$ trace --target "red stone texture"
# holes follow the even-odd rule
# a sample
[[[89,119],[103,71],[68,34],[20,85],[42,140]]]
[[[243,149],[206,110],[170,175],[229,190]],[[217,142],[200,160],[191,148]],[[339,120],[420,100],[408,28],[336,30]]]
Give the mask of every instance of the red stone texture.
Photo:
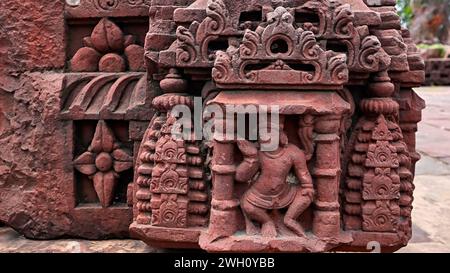
[[[424,84],[430,86],[436,85],[439,86],[445,86],[450,84],[450,77],[448,76],[450,72],[450,59],[441,59],[435,58],[437,59],[428,59],[425,61],[426,67],[426,79]]]
[[[79,237],[92,239],[128,237],[132,214],[128,185],[133,179],[133,157],[153,111],[150,107],[152,93],[147,87],[146,73],[129,71],[143,71],[143,52],[139,63],[135,55],[142,51],[142,37],[148,27],[148,3],[138,0],[134,5],[142,12],[138,13],[127,12],[130,6],[120,4],[121,13],[114,10],[100,10],[85,4],[90,1],[85,1],[77,8],[67,6],[64,1],[1,1],[0,8],[0,222],[12,227],[29,238],[42,239],[65,237]],[[77,159],[88,151],[91,141],[101,138],[114,138],[113,148],[106,156],[112,159],[110,169],[100,162],[95,166],[95,173],[87,175],[78,170]],[[106,65],[108,74],[99,73],[99,61],[105,52],[118,55],[122,62],[118,66]],[[100,30],[98,42],[107,46],[101,53],[95,49],[95,43],[88,38],[97,25]],[[126,25],[121,18],[129,15],[134,22]],[[102,127],[109,134],[95,135],[96,129]],[[98,156],[97,145],[92,145],[93,153]],[[125,47],[135,46],[128,53],[125,53]],[[75,66],[71,67],[71,58],[77,59]],[[133,59],[128,66],[127,54]],[[116,24],[120,24],[125,30],[120,29]],[[101,169],[105,175],[99,174]]]
[[[72,131],[71,124],[59,121],[60,103],[59,94],[63,85],[64,75],[51,73],[33,73],[23,75],[21,81],[21,88],[16,91],[12,100],[12,111],[7,113],[8,127],[3,129],[1,138],[0,207],[0,220],[31,238],[53,238],[66,235],[70,236],[91,238],[122,237],[127,237],[127,228],[131,215],[126,207],[105,209],[100,212],[97,208],[81,207],[75,208],[74,194],[75,190],[72,166]]]
[[[423,82],[425,65],[407,30],[401,27],[394,0],[371,1],[361,0],[297,0],[275,1],[197,0],[81,1],[80,6],[70,6],[61,1],[1,1],[0,61],[0,220],[30,238],[80,237],[93,239],[133,236],[153,246],[173,248],[199,248],[212,252],[321,252],[334,250],[365,251],[369,242],[378,241],[384,251],[393,251],[407,244],[411,237],[414,166],[420,157],[415,150],[415,134],[425,102],[411,90]],[[195,104],[194,96],[202,96],[204,106],[220,107],[279,105],[280,124],[270,124],[270,128],[279,129],[280,142],[274,151],[261,150],[270,135],[259,130],[259,140],[215,137],[211,140],[173,139],[172,129],[177,129],[179,118],[170,111],[180,105],[192,110]],[[230,121],[205,112],[205,118],[217,128]]]
[[[133,35],[125,35],[119,27],[113,22],[106,18],[102,18],[94,28],[90,36],[83,38],[84,47],[77,50],[70,62],[70,70],[77,72],[97,72],[95,71],[115,73],[126,71],[127,67],[132,71],[144,71],[143,59],[144,51],[143,47],[135,43],[137,38]]]
[[[7,71],[31,71],[47,69],[62,69],[65,64],[65,38],[64,15],[64,1],[41,0],[33,1],[20,1],[6,0],[0,2],[0,9],[2,12],[0,16],[0,24],[2,27],[0,31],[0,66],[3,70],[6,66]]]
[[[411,236],[411,220],[414,168],[419,156],[415,151],[415,133],[425,103],[410,88],[420,85],[424,79],[424,63],[407,30],[402,28],[395,7],[396,1],[343,0],[339,1],[257,1],[200,0],[196,1],[153,1],[150,10],[150,27],[145,44],[147,71],[155,79],[151,84],[161,95],[153,99],[153,106],[160,111],[150,123],[140,148],[134,187],[134,221],[130,228],[132,235],[154,246],[181,248],[197,247],[212,252],[318,252],[334,250],[365,251],[370,241],[378,241],[384,251],[393,251],[406,245]],[[240,140],[234,136],[223,138],[215,135],[213,141],[172,140],[171,133],[178,119],[170,112],[178,103],[193,109],[193,94],[201,94],[205,105],[217,107],[279,105],[281,142],[274,152],[261,151],[264,141]],[[207,115],[217,128],[232,121],[220,117]]]

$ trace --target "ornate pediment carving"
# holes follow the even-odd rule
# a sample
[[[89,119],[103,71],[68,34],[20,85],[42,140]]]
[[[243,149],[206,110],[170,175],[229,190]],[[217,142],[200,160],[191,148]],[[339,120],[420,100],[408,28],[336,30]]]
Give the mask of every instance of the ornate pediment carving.
[[[223,1],[224,0],[209,0],[206,12],[207,16],[201,23],[194,21],[188,29],[182,26],[178,26],[176,33],[177,40],[176,42],[176,64],[179,66],[188,66],[193,67],[198,66],[202,67],[207,66],[212,66],[214,59],[214,55],[209,51],[208,47],[211,42],[218,39],[222,35],[231,34],[233,31],[230,20],[227,20],[229,13]]]
[[[206,16],[201,22],[193,21],[189,27],[179,26],[176,32],[176,40],[168,50],[161,53],[160,60],[163,65],[170,67],[193,68],[216,68],[216,78],[220,85],[227,83],[231,86],[242,83],[245,87],[255,81],[265,84],[262,80],[267,79],[264,72],[278,70],[279,77],[271,77],[276,81],[298,86],[302,88],[314,85],[318,88],[334,89],[348,82],[348,71],[366,74],[387,70],[392,58],[384,51],[378,38],[370,34],[368,26],[358,26],[351,5],[332,0],[311,0],[298,7],[285,7],[281,5],[263,8],[261,19],[257,28],[252,27],[255,23],[250,24],[235,22],[224,0],[209,0],[206,11]],[[225,73],[227,65],[236,71],[235,79]],[[244,66],[236,65],[240,57]],[[254,68],[256,61],[259,61],[258,65],[257,73]],[[270,46],[276,47],[272,53]],[[286,52],[277,52],[277,50],[286,50]],[[224,54],[219,51],[228,52]]]
[[[278,7],[272,12],[268,14],[267,23],[263,23],[254,31],[246,30],[242,43],[235,49],[232,44],[226,52],[218,51],[216,55],[216,59],[213,70],[213,79],[219,87],[223,88],[227,87],[236,88],[256,85],[260,88],[286,87],[296,89],[312,88],[316,87],[325,88],[339,88],[348,81],[348,71],[346,62],[347,58],[345,54],[338,53],[322,49],[316,39],[314,33],[294,26],[294,17],[285,7]]]

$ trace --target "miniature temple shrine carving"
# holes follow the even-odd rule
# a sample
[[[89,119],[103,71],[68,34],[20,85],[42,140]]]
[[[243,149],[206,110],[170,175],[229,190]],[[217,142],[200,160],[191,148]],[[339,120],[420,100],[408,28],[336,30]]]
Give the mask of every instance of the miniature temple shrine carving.
[[[113,1],[81,0],[79,4],[41,2],[52,25],[44,27],[34,42],[15,37],[10,49],[12,63],[4,63],[9,76],[1,78],[0,107],[0,220],[30,238],[78,237],[92,239],[133,237],[155,247],[204,249],[209,252],[298,252],[367,251],[369,242],[379,242],[383,251],[390,252],[404,247],[411,238],[415,164],[421,158],[415,149],[415,135],[425,103],[414,91],[425,79],[425,65],[407,30],[402,25],[393,0],[117,0]],[[212,126],[210,137],[196,137],[199,128],[179,125],[181,119]],[[46,61],[36,57],[18,61],[25,54],[36,54],[49,40],[59,45],[45,49],[49,57]],[[230,109],[243,109],[242,113],[227,115],[212,114],[209,110],[225,112]],[[269,129],[250,125],[253,115]],[[270,150],[263,149],[274,137],[280,141]],[[246,121],[243,136],[239,131],[239,118]],[[176,111],[181,108],[193,114],[187,117]],[[175,137],[182,131],[191,137]]]

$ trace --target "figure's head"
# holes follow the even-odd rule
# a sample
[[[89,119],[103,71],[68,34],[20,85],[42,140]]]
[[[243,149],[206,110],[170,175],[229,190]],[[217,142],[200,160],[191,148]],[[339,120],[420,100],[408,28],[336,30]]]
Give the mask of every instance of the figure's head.
[[[284,116],[278,115],[278,118],[274,116],[271,116],[271,120],[266,124],[268,124],[266,129],[260,128],[259,135],[259,142],[261,146],[261,151],[273,151],[281,147],[288,145],[288,139],[287,135],[284,131],[284,126],[285,120]]]

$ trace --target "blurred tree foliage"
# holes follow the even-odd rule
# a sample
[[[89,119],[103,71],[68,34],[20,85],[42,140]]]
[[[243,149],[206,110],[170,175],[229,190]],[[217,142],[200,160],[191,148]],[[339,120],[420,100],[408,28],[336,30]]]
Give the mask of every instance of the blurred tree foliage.
[[[401,18],[403,23],[407,26],[409,26],[412,20],[413,16],[413,8],[411,4],[411,0],[398,0],[397,3],[397,9],[399,14]]]
[[[418,43],[425,43],[429,44],[436,43],[442,43],[447,44],[449,39],[450,19],[450,0],[397,0],[397,6],[398,12],[403,22],[411,31],[413,36]]]

